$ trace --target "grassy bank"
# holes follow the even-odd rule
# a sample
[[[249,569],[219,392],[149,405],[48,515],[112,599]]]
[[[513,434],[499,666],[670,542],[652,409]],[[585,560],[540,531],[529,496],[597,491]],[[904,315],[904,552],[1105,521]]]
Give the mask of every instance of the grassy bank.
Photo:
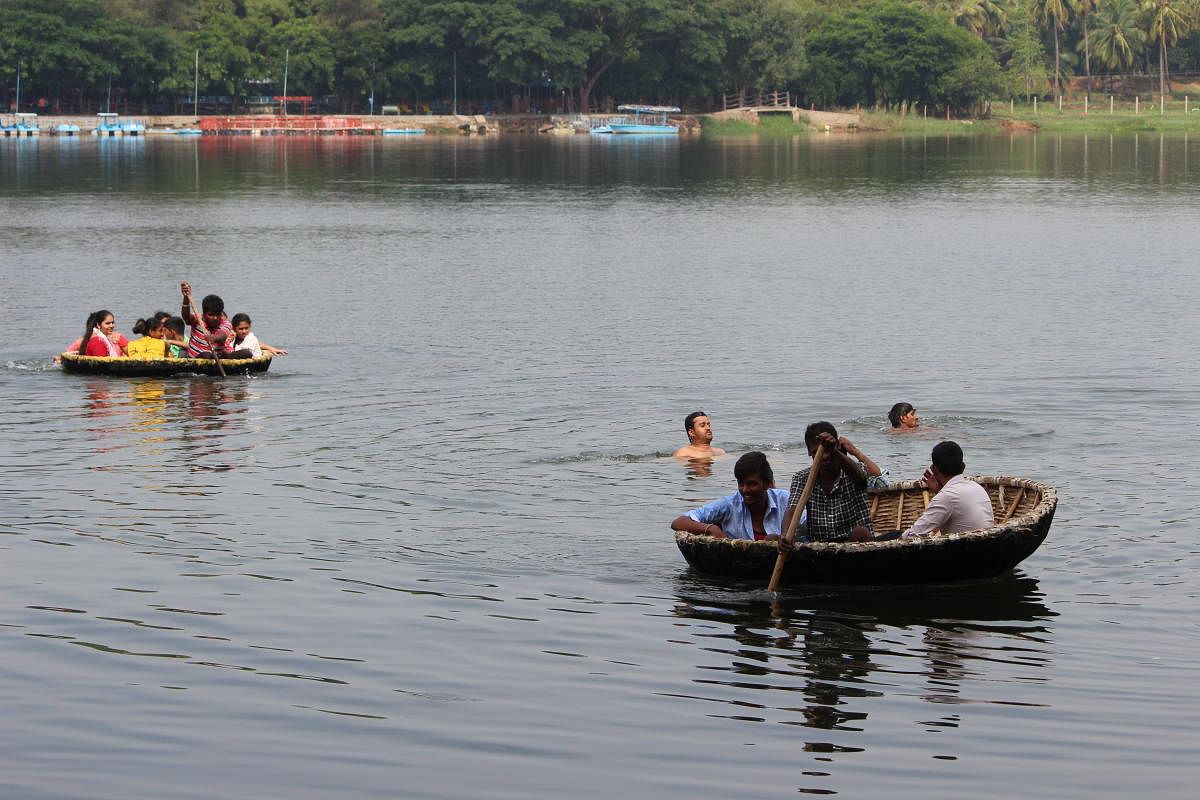
[[[707,136],[747,136],[788,137],[808,133],[808,128],[802,123],[793,122],[791,118],[786,116],[769,116],[762,116],[758,125],[743,119],[720,119],[713,117],[704,117],[702,124],[702,133]]]
[[[1001,130],[1000,122],[994,119],[947,120],[943,117],[925,117],[920,114],[907,114],[902,117],[899,113],[876,112],[861,112],[862,128],[866,130],[905,134],[948,136],[964,136],[985,133],[994,133]]]
[[[1177,98],[1168,96],[1160,107],[1157,97],[1150,101],[1145,102],[1122,99],[1110,101],[1105,97],[1094,97],[1084,109],[1083,98],[1064,100],[1061,112],[1056,103],[1022,104],[998,104],[992,108],[995,119],[1036,126],[1038,130],[1049,132],[1106,133],[1128,133],[1146,131],[1169,132],[1200,132],[1200,97]]]
[[[1057,103],[1019,104],[995,103],[989,118],[971,120],[947,120],[943,117],[924,118],[919,114],[910,114],[903,117],[896,113],[866,112],[861,113],[863,129],[905,134],[938,135],[968,135],[999,132],[1012,127],[1055,133],[1069,133],[1200,132],[1200,97],[1194,95],[1189,97],[1167,97],[1160,109],[1157,96],[1151,101],[1135,103],[1134,99],[1114,99],[1111,104],[1106,96],[1093,97],[1086,107],[1083,98],[1064,99],[1061,112]]]

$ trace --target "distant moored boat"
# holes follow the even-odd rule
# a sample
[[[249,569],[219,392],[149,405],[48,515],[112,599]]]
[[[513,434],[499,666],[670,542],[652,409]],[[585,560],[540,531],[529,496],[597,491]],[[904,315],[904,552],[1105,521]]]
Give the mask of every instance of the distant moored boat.
[[[612,120],[608,126],[612,134],[679,134],[679,128],[668,123],[668,115],[672,113],[679,113],[681,108],[675,107],[639,105],[620,105],[617,110],[634,114],[632,119]]]
[[[122,121],[116,112],[104,112],[97,114],[98,120],[97,126],[93,132],[95,135],[112,137],[119,136],[141,136],[145,134],[145,124],[134,120]]]

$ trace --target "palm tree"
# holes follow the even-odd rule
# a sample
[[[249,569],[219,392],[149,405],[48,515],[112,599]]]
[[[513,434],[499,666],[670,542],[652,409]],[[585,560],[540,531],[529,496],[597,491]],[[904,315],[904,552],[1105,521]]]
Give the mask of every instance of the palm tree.
[[[1081,21],[1082,41],[1084,52],[1085,73],[1087,77],[1087,84],[1090,92],[1092,86],[1090,66],[1090,46],[1088,32],[1088,23],[1089,15],[1094,12],[1100,0],[1074,0],[1075,11]]]
[[[1196,20],[1197,4],[1194,0],[1142,0],[1142,9],[1149,24],[1148,31],[1149,37],[1158,40],[1159,52],[1160,95],[1165,94],[1168,82],[1167,48],[1189,33]]]
[[[1063,91],[1061,71],[1061,63],[1059,34],[1063,30],[1072,10],[1072,0],[1038,0],[1037,12],[1039,20],[1051,27],[1053,32],[1055,52],[1054,62],[1056,87],[1059,94]]]
[[[1109,71],[1123,71],[1132,67],[1146,42],[1147,34],[1140,24],[1140,11],[1136,0],[1100,0],[1094,15],[1094,26],[1089,31],[1089,47]]]
[[[928,0],[934,10],[945,15],[956,25],[968,30],[981,39],[996,35],[1004,28],[1008,13],[1006,0]]]

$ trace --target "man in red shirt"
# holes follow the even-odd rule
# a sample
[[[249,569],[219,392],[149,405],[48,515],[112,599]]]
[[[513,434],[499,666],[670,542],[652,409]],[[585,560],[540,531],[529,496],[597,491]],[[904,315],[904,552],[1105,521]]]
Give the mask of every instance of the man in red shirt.
[[[233,352],[234,337],[231,323],[224,313],[224,304],[222,298],[214,294],[206,295],[201,302],[201,314],[197,315],[191,304],[191,288],[189,283],[185,281],[181,283],[182,298],[181,317],[192,327],[187,350],[187,358],[213,358],[213,347],[218,357]]]

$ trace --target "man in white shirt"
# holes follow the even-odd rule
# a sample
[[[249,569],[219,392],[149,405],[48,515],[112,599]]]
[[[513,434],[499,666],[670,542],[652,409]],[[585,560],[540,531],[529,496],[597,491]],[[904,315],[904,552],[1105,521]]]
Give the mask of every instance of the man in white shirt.
[[[990,498],[983,487],[961,475],[965,469],[962,449],[954,441],[943,441],[932,449],[932,465],[925,472],[925,481],[934,496],[925,512],[902,535],[908,537],[928,534],[940,530],[944,535],[992,527],[995,523],[994,512]]]

